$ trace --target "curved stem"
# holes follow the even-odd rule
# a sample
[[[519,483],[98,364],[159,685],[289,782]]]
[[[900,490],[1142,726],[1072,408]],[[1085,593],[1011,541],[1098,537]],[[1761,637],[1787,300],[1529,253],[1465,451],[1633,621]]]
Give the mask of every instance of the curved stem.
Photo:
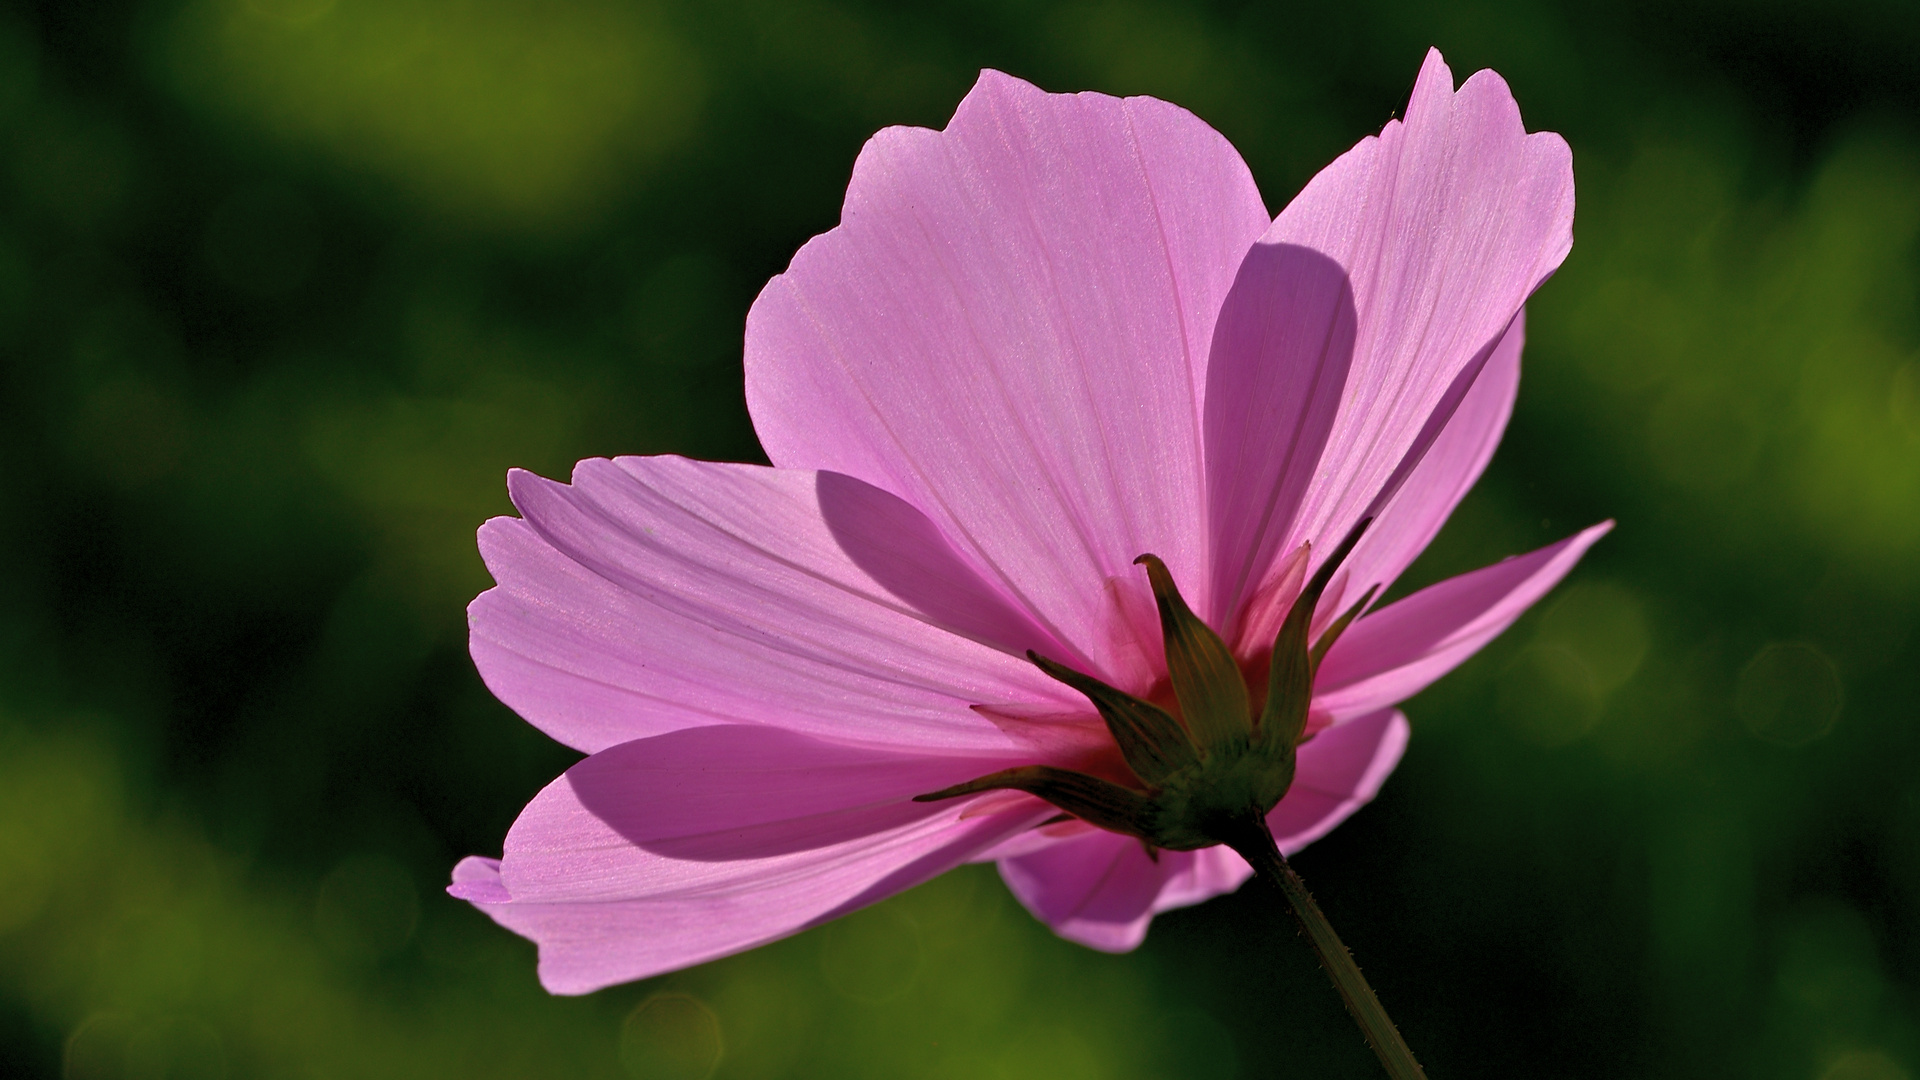
[[[1340,996],[1389,1075],[1396,1080],[1425,1080],[1424,1073],[1347,950],[1302,881],[1280,853],[1265,822],[1257,818],[1237,829],[1227,844],[1250,863],[1258,874],[1281,891],[1298,923],[1310,941]]]

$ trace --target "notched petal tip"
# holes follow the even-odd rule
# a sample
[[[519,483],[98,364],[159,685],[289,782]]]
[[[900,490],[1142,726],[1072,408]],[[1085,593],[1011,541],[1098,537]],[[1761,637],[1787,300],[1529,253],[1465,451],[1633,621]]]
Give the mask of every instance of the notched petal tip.
[[[1416,78],[1416,89],[1421,83],[1429,81],[1442,82],[1450,93],[1454,88],[1454,81],[1450,67],[1445,60],[1442,51],[1436,46],[1429,46],[1423,57],[1421,68]]]
[[[452,880],[446,890],[450,896],[476,904],[502,904],[511,902],[512,898],[500,879],[500,860],[477,856],[467,856],[453,869]]]

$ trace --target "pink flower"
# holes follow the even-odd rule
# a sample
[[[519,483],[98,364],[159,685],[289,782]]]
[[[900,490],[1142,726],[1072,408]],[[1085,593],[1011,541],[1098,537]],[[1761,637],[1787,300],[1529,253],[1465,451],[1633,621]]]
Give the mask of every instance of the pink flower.
[[[1570,250],[1573,189],[1568,146],[1555,134],[1527,134],[1505,82],[1484,70],[1459,87],[1437,52],[1428,54],[1406,114],[1329,165],[1273,220],[1233,147],[1193,115],[1156,99],[1050,94],[986,71],[943,131],[888,128],[860,153],[838,227],[810,241],[754,302],[746,330],[747,399],[772,468],[665,457],[582,461],[567,485],[516,471],[508,483],[521,517],[486,522],[479,545],[497,584],[471,605],[472,655],[492,692],[549,735],[590,755],[538,794],[508,833],[503,859],[464,859],[449,890],[540,945],[540,978],[553,992],[577,993],[698,963],[774,940],[874,902],[967,861],[994,860],[1021,903],[1067,938],[1110,951],[1137,946],[1153,914],[1237,888],[1251,870],[1226,847],[1157,852],[1005,789],[931,803],[911,798],[1018,765],[1047,764],[1126,779],[1116,745],[1088,700],[1027,661],[1028,649],[1135,695],[1168,703],[1166,656],[1140,554],[1158,554],[1194,610],[1256,675],[1303,580],[1363,516],[1378,516],[1316,607],[1315,635],[1372,587],[1387,588],[1429,541],[1491,457],[1514,402],[1526,299]],[[1474,653],[1559,580],[1610,525],[1602,524],[1548,547],[1439,584],[1359,618],[1318,667],[1294,784],[1267,819],[1284,852],[1299,850],[1372,798],[1408,741],[1399,703]]]

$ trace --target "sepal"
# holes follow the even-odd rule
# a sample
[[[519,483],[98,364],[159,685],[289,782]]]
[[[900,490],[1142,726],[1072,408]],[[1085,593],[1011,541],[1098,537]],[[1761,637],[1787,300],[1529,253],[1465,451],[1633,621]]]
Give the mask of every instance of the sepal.
[[[1174,774],[1197,762],[1196,748],[1175,719],[1159,707],[1128,694],[1093,677],[1070,669],[1029,650],[1028,658],[1046,674],[1081,692],[1091,700],[1119,747],[1131,771],[1150,788],[1157,787]]]
[[[1371,602],[1379,591],[1378,583],[1368,588],[1359,600],[1338,617],[1324,632],[1313,648],[1311,655],[1311,669],[1316,672],[1321,662],[1328,651],[1343,632]]]
[[[1189,609],[1162,560],[1152,554],[1143,554],[1134,561],[1146,567],[1162,625],[1169,677],[1184,720],[1194,741],[1204,753],[1250,736],[1253,728],[1249,696],[1243,675],[1225,642]]]
[[[1268,694],[1258,726],[1253,725],[1245,676],[1222,639],[1191,612],[1161,560],[1148,553],[1135,561],[1147,568],[1162,622],[1169,676],[1185,725],[1156,705],[1029,651],[1028,658],[1046,674],[1084,693],[1096,707],[1144,792],[1077,771],[1039,765],[1011,768],[917,797],[916,802],[930,802],[1007,788],[1032,794],[1097,827],[1141,839],[1151,855],[1156,849],[1186,851],[1233,841],[1280,803],[1292,782],[1311,697],[1314,672],[1327,649],[1370,602],[1378,587],[1370,588],[1310,646],[1311,625],[1319,601],[1340,562],[1349,554],[1372,520],[1362,518],[1295,599],[1276,638],[1268,674]]]
[[[931,802],[997,789],[1019,790],[1036,796],[1070,814],[1103,829],[1153,840],[1153,812],[1149,797],[1112,782],[1075,771],[1036,764],[1004,770],[932,793],[915,796],[914,802]]]
[[[1371,599],[1377,587],[1368,589],[1360,601],[1334,621],[1311,650],[1308,646],[1311,623],[1319,602],[1335,571],[1357,544],[1373,519],[1369,517],[1360,519],[1296,597],[1276,639],[1269,668],[1268,693],[1258,728],[1262,740],[1281,740],[1289,747],[1297,745],[1305,728],[1311,696],[1313,676],[1325,652]]]

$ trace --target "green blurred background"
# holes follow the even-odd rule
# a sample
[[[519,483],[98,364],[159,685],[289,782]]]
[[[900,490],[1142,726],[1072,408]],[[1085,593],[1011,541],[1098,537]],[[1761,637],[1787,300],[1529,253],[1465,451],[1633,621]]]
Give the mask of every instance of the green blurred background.
[[[1523,396],[1501,455],[1413,577],[1427,582],[1616,516],[1621,524],[1560,590],[1459,673],[1411,703],[1415,742],[1378,802],[1296,860],[1435,1077],[1730,1077],[1913,1080],[1920,1072],[1920,664],[1920,12],[1907,0],[1624,2],[1111,3],[600,0],[61,0],[0,14],[0,464],[7,482],[0,574],[0,1072],[27,1077],[170,1078],[1375,1077],[1377,1069],[1304,946],[1257,889],[1159,919],[1139,953],[1111,958],[1056,941],[976,866],[825,929],[703,968],[578,999],[547,998],[534,981],[532,948],[440,891],[459,855],[493,852],[522,803],[573,759],[488,697],[465,656],[463,605],[488,583],[471,536],[505,501],[508,465],[563,477],[576,457],[627,452],[758,459],[741,396],[740,331],[750,298],[808,236],[832,226],[860,142],[884,124],[941,125],[983,65],[1055,88],[1158,94],[1195,110],[1239,146],[1276,210],[1312,172],[1401,107],[1426,45],[1509,78],[1532,127],[1562,131],[1574,146],[1580,203],[1573,257],[1533,303]]]

